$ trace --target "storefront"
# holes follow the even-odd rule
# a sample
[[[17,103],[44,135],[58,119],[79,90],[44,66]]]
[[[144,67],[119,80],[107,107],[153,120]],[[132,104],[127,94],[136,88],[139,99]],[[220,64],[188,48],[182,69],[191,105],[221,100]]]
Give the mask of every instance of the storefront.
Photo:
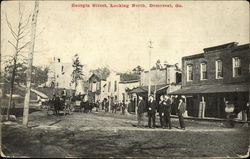
[[[231,84],[223,84],[219,85],[207,85],[195,86],[183,87],[183,88],[176,91],[170,93],[170,94],[177,95],[182,95],[186,96],[187,107],[188,115],[191,116],[203,118],[207,117],[224,118],[226,117],[225,110],[225,101],[227,101],[235,105],[235,112],[236,114],[240,112],[245,108],[247,103],[249,100],[249,91],[250,85],[248,84],[239,84],[235,85]]]

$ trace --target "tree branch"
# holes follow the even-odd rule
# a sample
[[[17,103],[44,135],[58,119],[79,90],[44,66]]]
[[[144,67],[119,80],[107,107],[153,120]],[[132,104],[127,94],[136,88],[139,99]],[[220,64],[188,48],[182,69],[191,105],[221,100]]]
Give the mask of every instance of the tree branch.
[[[17,49],[15,45],[10,41],[7,41],[16,49]]]
[[[22,47],[18,48],[17,53],[18,53],[24,48],[28,46],[31,42],[30,40],[29,42],[25,43]]]
[[[37,34],[36,37],[38,37],[45,29],[45,27],[42,27],[44,28],[40,31],[41,32]]]
[[[30,13],[29,16],[27,20],[26,24],[24,24],[24,25],[19,28],[22,29],[26,28],[26,27],[29,23],[31,15]]]
[[[17,35],[13,29],[11,24],[10,23],[8,19],[7,14],[5,14],[6,18],[6,20],[9,30],[10,28],[11,33],[16,40],[17,40]]]

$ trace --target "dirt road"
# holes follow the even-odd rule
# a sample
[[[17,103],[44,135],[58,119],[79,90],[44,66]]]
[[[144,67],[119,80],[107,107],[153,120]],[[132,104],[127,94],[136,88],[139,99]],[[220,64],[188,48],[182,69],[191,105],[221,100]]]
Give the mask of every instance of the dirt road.
[[[88,114],[74,113],[73,115],[56,117],[52,115],[47,116],[46,112],[38,111],[30,114],[30,128],[25,128],[19,124],[11,123],[7,123],[2,126],[2,141],[4,154],[8,156],[13,155],[18,156],[41,157],[123,157],[127,156],[132,157],[182,157],[186,156],[191,157],[235,157],[246,154],[249,143],[249,130],[246,128],[235,128],[231,129],[225,128],[222,124],[207,122],[187,121],[187,130],[184,131],[177,128],[178,124],[177,120],[173,119],[174,128],[170,130],[157,128],[156,129],[142,128],[135,128],[136,123],[135,116],[131,115],[127,116],[122,116],[118,114],[113,114],[101,112]]]

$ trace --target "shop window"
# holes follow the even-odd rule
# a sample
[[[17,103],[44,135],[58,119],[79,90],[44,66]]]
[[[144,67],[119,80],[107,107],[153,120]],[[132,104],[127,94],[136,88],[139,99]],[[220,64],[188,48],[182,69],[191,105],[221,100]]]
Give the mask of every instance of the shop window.
[[[187,65],[187,81],[192,81],[193,79],[193,66],[191,65]]]
[[[233,77],[237,77],[241,75],[241,59],[239,57],[235,57],[232,59],[233,71]]]
[[[216,64],[215,62],[216,66],[216,79],[220,79],[223,78],[223,72],[222,61],[220,60],[216,60]]]
[[[201,80],[203,80],[207,79],[207,64],[205,63],[201,63],[200,66],[200,74]]]

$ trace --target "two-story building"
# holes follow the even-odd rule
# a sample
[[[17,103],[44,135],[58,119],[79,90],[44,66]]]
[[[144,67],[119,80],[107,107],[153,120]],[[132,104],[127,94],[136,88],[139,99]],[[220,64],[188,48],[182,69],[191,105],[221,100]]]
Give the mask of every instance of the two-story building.
[[[151,94],[155,94],[157,98],[158,99],[161,94],[166,94],[170,92],[180,88],[181,78],[181,70],[180,70],[174,65],[169,65],[165,68],[161,69],[151,69],[149,74],[149,71],[145,71],[141,73],[140,78],[140,86],[130,91],[130,93],[135,93],[142,96],[143,96],[146,100],[148,95],[149,77],[150,79],[150,83],[151,87],[150,88]]]
[[[54,88],[60,88],[73,89],[74,87],[71,82],[72,79],[71,74],[73,70],[72,64],[70,63],[63,63],[61,59],[59,58],[53,57],[55,58],[51,59],[48,72],[48,79],[46,83],[46,86]]]
[[[250,56],[250,44],[239,45],[235,42],[225,44],[221,45],[207,48],[203,49],[203,53],[187,56],[182,58],[182,88],[178,90],[171,93],[172,94],[181,95],[185,95],[186,97],[188,115],[198,117],[212,117],[225,118],[225,100],[235,105],[235,114],[243,110],[249,100],[249,90],[250,66],[249,62]]]
[[[151,69],[149,74],[149,71],[145,71],[141,73],[140,78],[140,85],[137,87],[129,91],[130,97],[130,103],[129,111],[132,112],[136,111],[138,100],[138,96],[142,96],[146,101],[148,99],[149,85],[149,78],[150,80],[150,93],[155,95],[156,99],[159,100],[160,96],[176,90],[180,89],[181,85],[181,70],[174,65],[168,65],[167,67],[160,69]]]
[[[104,79],[95,74],[93,74],[89,77],[88,84],[88,95],[90,99],[91,100],[95,102],[98,100],[102,101],[107,95],[106,85],[107,85],[106,79]]]
[[[106,97],[111,99],[111,103],[113,101],[117,101],[118,103],[119,99],[119,89],[120,75],[114,72],[111,72],[109,76],[108,75],[106,82],[107,82],[106,89],[107,93]]]
[[[140,85],[143,86],[148,86],[149,81],[149,77],[150,79],[151,85],[161,85],[175,83],[180,83],[181,81],[181,70],[180,70],[174,65],[169,65],[165,68],[157,69],[151,69],[150,73],[150,77],[149,75],[149,71],[145,71],[141,73],[140,78]]]

